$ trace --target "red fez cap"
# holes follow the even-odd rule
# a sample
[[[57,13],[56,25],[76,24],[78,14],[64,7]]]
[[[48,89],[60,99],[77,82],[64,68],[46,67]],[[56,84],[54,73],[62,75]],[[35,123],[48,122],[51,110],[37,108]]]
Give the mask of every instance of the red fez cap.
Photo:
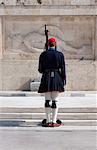
[[[56,39],[55,38],[51,38],[47,41],[50,43],[55,43],[56,41]]]

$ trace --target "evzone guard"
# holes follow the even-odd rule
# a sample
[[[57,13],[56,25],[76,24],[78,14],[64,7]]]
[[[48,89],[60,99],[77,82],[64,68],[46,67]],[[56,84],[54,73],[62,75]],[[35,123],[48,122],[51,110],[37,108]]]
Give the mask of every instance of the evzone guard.
[[[42,122],[42,126],[49,127],[57,127],[61,125],[62,123],[61,121],[57,119],[58,109],[57,103],[56,99],[58,95],[60,92],[64,92],[64,87],[66,84],[66,76],[65,65],[65,61],[63,53],[57,50],[56,42],[57,44],[57,42],[55,38],[53,37],[49,39],[48,38],[48,30],[46,30],[46,26],[45,26],[46,44],[45,43],[46,50],[40,54],[39,61],[39,65],[38,70],[42,75],[42,76],[38,92],[40,93],[44,93],[45,95],[45,106],[46,120],[45,118]]]

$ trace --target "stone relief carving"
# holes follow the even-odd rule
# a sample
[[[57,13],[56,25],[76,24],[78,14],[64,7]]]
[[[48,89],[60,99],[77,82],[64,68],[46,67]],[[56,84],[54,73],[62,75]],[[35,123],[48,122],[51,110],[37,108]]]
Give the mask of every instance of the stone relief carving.
[[[11,0],[13,1],[9,0],[0,0],[0,4],[11,5],[22,5],[20,4],[29,5],[34,5],[41,4],[41,0]]]
[[[0,0],[0,4],[11,5],[22,5],[20,4],[29,5],[35,5],[39,4],[46,5],[95,5],[95,2],[97,2],[97,0],[11,0],[13,1],[9,0]]]
[[[58,49],[64,52],[65,54],[70,55],[83,55],[85,56],[90,55],[91,57],[92,53],[92,30],[91,25],[88,25],[84,23],[81,25],[80,26],[76,24],[72,25],[72,22],[66,25],[63,21],[63,25],[62,27],[54,24],[47,24],[47,27],[50,32],[49,33],[49,37],[51,37],[53,36],[57,38]],[[26,54],[33,53],[39,53],[43,51],[44,50],[45,40],[44,29],[44,25],[41,25],[41,21],[40,20],[40,25],[33,24],[33,27],[32,24],[30,26],[30,22],[26,23],[26,25],[24,20],[24,28],[22,23],[20,20],[20,22],[16,24],[14,23],[8,25],[8,23],[7,22],[6,29],[7,32],[6,37],[6,52],[11,53],[28,53]],[[25,31],[25,27],[28,23],[29,24],[26,30]],[[18,26],[19,24],[19,28]]]

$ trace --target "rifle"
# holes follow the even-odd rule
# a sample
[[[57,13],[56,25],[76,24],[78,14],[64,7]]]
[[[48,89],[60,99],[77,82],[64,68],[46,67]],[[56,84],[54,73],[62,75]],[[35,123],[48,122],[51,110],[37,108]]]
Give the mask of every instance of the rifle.
[[[49,32],[46,28],[46,24],[45,26],[45,32],[46,40],[45,47],[47,51],[48,49],[48,32]]]
[[[49,32],[46,28],[46,24],[45,26],[45,32],[46,40],[45,47],[47,51],[48,49],[48,32]],[[55,50],[57,50],[57,45],[55,43]]]

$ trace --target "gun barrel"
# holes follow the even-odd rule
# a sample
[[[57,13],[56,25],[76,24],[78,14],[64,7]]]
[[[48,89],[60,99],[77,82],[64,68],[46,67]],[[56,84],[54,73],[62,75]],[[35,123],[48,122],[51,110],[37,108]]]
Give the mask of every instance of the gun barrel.
[[[45,36],[46,34],[46,24],[45,26]]]
[[[48,49],[48,30],[46,28],[46,24],[45,27],[45,31],[46,41],[45,45],[47,51]]]

